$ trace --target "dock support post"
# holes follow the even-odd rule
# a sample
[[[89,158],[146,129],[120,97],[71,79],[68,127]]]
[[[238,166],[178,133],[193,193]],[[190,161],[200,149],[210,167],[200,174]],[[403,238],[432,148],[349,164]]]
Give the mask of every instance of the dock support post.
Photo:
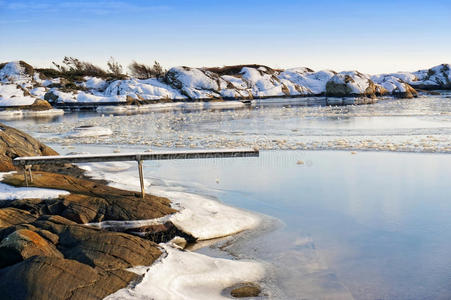
[[[27,187],[28,187],[30,182],[31,184],[33,180],[32,175],[31,165],[23,165],[23,170],[24,180]]]
[[[25,165],[24,164],[23,169],[24,180],[27,187],[29,186],[27,171],[27,166]]]
[[[29,172],[30,182],[31,184],[33,182],[32,171],[32,166],[30,165],[27,166]]]
[[[144,185],[143,170],[142,161],[140,158],[138,161],[138,166],[140,182],[141,190],[141,195],[144,200],[145,197],[145,189]]]

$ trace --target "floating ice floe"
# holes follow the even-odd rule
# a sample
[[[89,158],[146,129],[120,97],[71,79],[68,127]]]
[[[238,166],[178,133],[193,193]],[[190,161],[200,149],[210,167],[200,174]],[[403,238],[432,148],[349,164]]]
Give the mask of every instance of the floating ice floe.
[[[101,136],[105,136],[112,135],[113,133],[111,129],[103,127],[84,125],[86,126],[81,126],[74,128],[73,132],[68,135],[68,137],[73,138],[94,137]]]
[[[169,300],[194,299],[199,300],[230,299],[230,297],[222,294],[223,290],[238,283],[247,282],[255,282],[260,280],[264,277],[265,271],[264,266],[260,263],[253,261],[238,261],[219,258],[215,258],[200,254],[187,251],[183,251],[169,245],[160,244],[166,253],[165,257],[161,258],[150,267],[136,267],[128,270],[143,276],[142,280],[138,284],[133,284],[126,288],[122,289],[104,299],[110,300],[129,299],[164,299]]]

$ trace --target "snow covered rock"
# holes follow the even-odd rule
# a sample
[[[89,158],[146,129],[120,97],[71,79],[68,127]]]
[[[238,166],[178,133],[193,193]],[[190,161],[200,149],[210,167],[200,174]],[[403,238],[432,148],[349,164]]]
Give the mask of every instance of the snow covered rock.
[[[219,90],[227,86],[226,82],[216,74],[212,72],[200,69],[185,67],[174,67],[169,70],[166,75],[166,80],[172,87],[180,90],[183,95],[185,95],[191,99],[198,99],[219,98],[220,96]]]
[[[384,74],[380,75],[375,75],[370,78],[390,94],[402,98],[412,98],[417,96],[417,91],[402,79],[408,80],[409,76],[396,76],[392,74]]]
[[[36,98],[30,94],[28,90],[20,85],[16,84],[0,84],[0,106],[19,106],[30,105],[35,102]]]
[[[289,95],[288,89],[281,81],[277,76],[277,72],[267,67],[262,66],[257,68],[244,67],[241,72],[243,78],[248,84],[252,91],[253,96],[256,97],[282,96]]]
[[[32,66],[28,64],[23,61],[15,61],[4,64],[0,64],[0,82],[7,83],[16,82],[14,83],[19,83],[24,81],[28,81],[32,79],[35,72]]]
[[[186,99],[186,96],[182,95],[180,91],[154,78],[142,80],[139,79],[119,80],[114,81],[108,85],[105,91],[105,96],[129,96],[135,99],[144,100],[172,99]]]
[[[172,100],[196,100],[219,99],[234,100],[275,97],[317,96],[338,97],[374,97],[382,95],[411,98],[417,95],[416,89],[451,89],[451,73],[449,64],[443,64],[429,69],[412,72],[402,72],[370,76],[357,71],[337,72],[330,70],[316,71],[303,67],[280,70],[261,65],[239,65],[216,68],[192,68],[183,66],[171,68],[163,79],[152,78],[142,79],[133,78],[112,80],[86,76],[76,80],[61,78],[40,79],[41,75],[29,65],[21,61],[0,64],[0,106],[14,106],[31,105],[37,99],[43,99],[51,103],[110,103],[124,102],[130,104],[138,104],[145,101]]]
[[[284,71],[278,76],[280,79],[284,79],[289,81],[294,84],[296,89],[300,95],[320,95],[324,93],[326,89],[326,84],[336,73],[332,71],[328,70],[321,71],[315,72],[308,68],[292,68]]]
[[[377,93],[383,91],[379,88],[377,88],[373,81],[368,76],[357,71],[351,71],[347,72],[341,72],[334,75],[326,84],[326,89],[325,91],[327,96],[339,97],[352,96],[362,96],[375,97]]]
[[[408,82],[413,86],[422,89],[451,89],[451,68],[449,64],[443,64],[436,66],[427,70],[420,70],[412,74],[418,79]]]

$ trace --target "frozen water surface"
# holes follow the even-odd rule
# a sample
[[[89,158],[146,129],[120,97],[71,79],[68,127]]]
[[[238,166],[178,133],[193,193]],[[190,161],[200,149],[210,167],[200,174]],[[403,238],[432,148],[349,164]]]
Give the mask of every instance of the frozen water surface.
[[[33,133],[46,143],[81,144],[145,145],[151,148],[216,148],[254,146],[267,150],[312,150],[323,149],[354,150],[374,150],[420,152],[451,152],[451,97],[445,94],[440,96],[425,96],[417,99],[387,100],[368,105],[348,106],[333,106],[305,105],[314,103],[321,104],[321,99],[265,100],[257,101],[250,107],[238,109],[197,110],[184,111],[180,110],[134,114],[120,114],[80,113],[56,117],[52,120],[32,119],[8,122]],[[112,136],[71,138],[70,133],[79,126],[99,126],[112,130]]]
[[[262,260],[270,264],[264,284],[275,299],[451,299],[451,179],[451,101],[449,94],[407,100],[389,100],[370,105],[338,107],[304,106],[303,100],[262,102],[253,107],[235,110],[191,111],[173,111],[144,114],[110,116],[93,113],[68,114],[51,120],[29,119],[11,121],[7,123],[25,130],[56,146],[63,154],[73,151],[103,152],[141,150],[164,148],[214,148],[254,145],[277,151],[262,151],[260,158],[145,162],[145,171],[151,192],[168,186],[182,192],[194,192],[215,197],[227,204],[275,217],[282,222],[277,226],[261,226],[260,230],[242,233],[230,238],[222,239],[195,251],[215,257]],[[88,125],[110,128],[114,134],[108,137],[67,138],[67,133],[78,127]],[[137,182],[136,163],[130,163],[130,168],[124,165],[121,172],[127,172],[131,181]],[[322,149],[347,151],[305,151]]]

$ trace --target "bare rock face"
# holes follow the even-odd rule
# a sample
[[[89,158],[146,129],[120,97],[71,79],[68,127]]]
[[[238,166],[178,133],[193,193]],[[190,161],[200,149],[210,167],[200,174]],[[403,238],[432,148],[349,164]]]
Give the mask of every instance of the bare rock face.
[[[124,269],[135,266],[150,265],[161,255],[161,251],[154,242],[124,233],[104,231],[75,223],[60,216],[42,216],[30,224],[25,224],[13,226],[0,230],[0,291],[3,299],[100,299],[126,286],[132,280],[137,279],[136,275]]]
[[[101,299],[121,288],[126,287],[129,282],[137,278],[137,275],[123,270],[109,272],[93,268],[85,264],[69,259],[54,257],[35,256],[7,268],[0,269],[0,289],[2,299],[81,299]]]
[[[41,143],[27,134],[18,130],[0,123],[0,172],[14,171],[16,168],[12,163],[13,159],[20,156],[31,156],[54,155],[58,155],[58,153],[49,147]]]
[[[28,211],[12,207],[6,207],[8,208],[4,208],[0,209],[0,229],[8,227],[14,225],[26,223],[34,221],[37,217]]]
[[[57,250],[55,246],[37,233],[27,229],[20,229],[15,231],[2,240],[0,244],[0,268],[8,264],[13,264],[21,261],[33,256],[46,256],[63,257],[63,255]]]

